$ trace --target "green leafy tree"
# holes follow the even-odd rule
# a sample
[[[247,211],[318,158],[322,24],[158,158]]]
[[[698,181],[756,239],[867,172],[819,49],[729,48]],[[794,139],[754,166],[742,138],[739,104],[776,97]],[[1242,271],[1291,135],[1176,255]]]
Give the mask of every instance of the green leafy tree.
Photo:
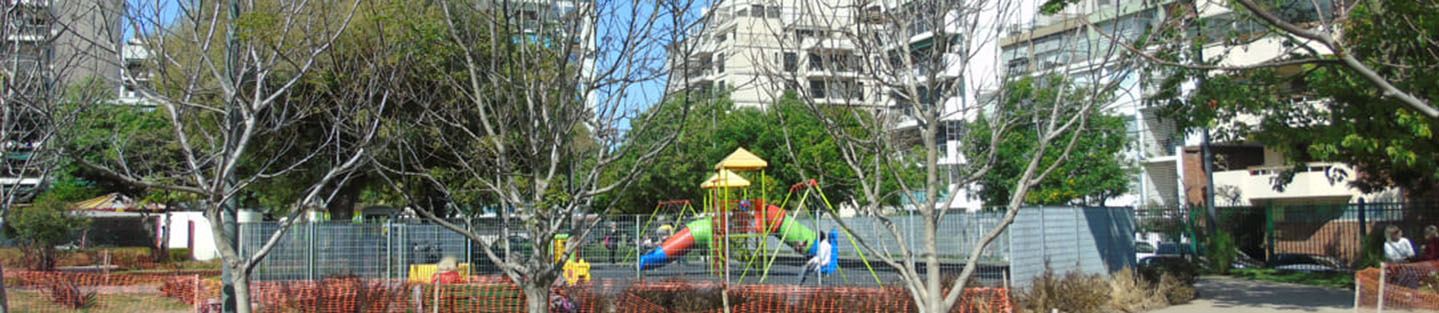
[[[628,192],[619,197],[609,211],[617,213],[649,213],[659,201],[682,199],[698,201],[704,195],[698,184],[714,172],[713,165],[738,148],[744,148],[769,161],[770,166],[765,173],[766,196],[776,201],[782,198],[792,184],[814,179],[822,185],[828,199],[837,203],[847,201],[857,196],[853,189],[857,183],[853,172],[841,161],[835,139],[822,130],[823,124],[814,113],[803,107],[794,93],[788,93],[766,108],[735,108],[727,97],[701,98],[690,113],[693,117],[685,125],[679,125],[682,136],[668,149],[654,160],[654,165],[638,174]],[[657,110],[644,114],[661,114],[669,118],[680,113],[668,106],[656,106]],[[863,118],[867,116],[834,114],[838,120]],[[859,123],[839,121],[843,125],[855,126]],[[893,204],[899,201],[898,196],[887,199]],[[756,182],[755,188],[760,187],[756,177],[746,177]],[[634,162],[632,157],[621,162]],[[639,138],[657,139],[652,136]]]
[[[1060,165],[1054,172],[1055,178],[1038,183],[1025,197],[1024,203],[1031,205],[1078,204],[1102,206],[1108,198],[1128,192],[1131,174],[1121,153],[1127,142],[1125,122],[1121,117],[1103,114],[1088,115],[1087,128],[1070,132],[1082,131],[1085,135],[1079,136],[1074,150],[1069,152],[1068,160]],[[1016,132],[1002,138],[998,146],[999,152],[993,167],[981,180],[978,195],[988,207],[1002,205],[1010,200],[1011,188],[1035,149],[1037,134],[1030,132]],[[1007,91],[999,109],[1026,112],[1020,115],[1029,115],[1052,108],[1055,101],[1078,101],[1092,96],[1084,88],[1075,88],[1058,77],[1033,78],[1027,77],[1004,85]],[[977,159],[990,145],[990,121],[982,114],[977,120],[966,123],[969,136],[965,139],[966,155]],[[1043,157],[1042,164],[1047,167],[1061,157],[1063,151],[1050,150]],[[1037,127],[1033,121],[1021,121],[1013,126],[1024,129]]]
[[[1291,59],[1316,58],[1320,61],[1254,69],[1225,71],[1218,75],[1206,69],[1173,68],[1159,100],[1168,116],[1176,119],[1182,127],[1211,127],[1222,140],[1259,142],[1284,154],[1292,169],[1282,172],[1274,186],[1281,191],[1305,163],[1318,161],[1351,163],[1362,174],[1339,171],[1328,171],[1330,179],[1343,179],[1361,191],[1372,192],[1391,187],[1403,187],[1411,198],[1432,197],[1439,184],[1439,145],[1434,136],[1439,121],[1394,90],[1402,90],[1422,101],[1439,98],[1439,49],[1427,35],[1439,28],[1439,13],[1429,4],[1413,1],[1387,2],[1382,5],[1362,1],[1354,3],[1344,22],[1338,24],[1344,49],[1340,54],[1312,56],[1298,54]],[[1187,80],[1201,81],[1192,94],[1179,94],[1180,85]],[[1382,76],[1389,87],[1376,86],[1371,73]],[[1349,63],[1351,59],[1360,62],[1361,68]]]
[[[31,206],[12,208],[6,219],[6,231],[8,236],[19,242],[26,254],[33,270],[50,270],[54,269],[58,252],[55,246],[72,241],[76,234],[89,226],[89,219],[75,214],[68,210],[68,203],[54,196],[42,195]]]

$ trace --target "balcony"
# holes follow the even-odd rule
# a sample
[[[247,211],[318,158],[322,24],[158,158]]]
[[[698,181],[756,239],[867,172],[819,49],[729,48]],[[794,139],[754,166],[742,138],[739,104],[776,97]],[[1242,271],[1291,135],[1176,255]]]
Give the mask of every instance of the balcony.
[[[800,48],[805,51],[817,53],[826,52],[851,52],[857,50],[855,44],[850,40],[842,38],[824,38],[806,37],[801,42]]]
[[[1347,203],[1349,199],[1364,195],[1359,191],[1349,187],[1345,179],[1331,181],[1327,174],[1337,170],[1346,172],[1350,177],[1357,174],[1352,167],[1339,163],[1331,163],[1315,162],[1308,163],[1296,173],[1292,182],[1284,187],[1283,191],[1274,190],[1273,181],[1279,173],[1291,167],[1285,166],[1258,166],[1240,170],[1213,172],[1216,189],[1222,186],[1232,186],[1240,191],[1237,203],[1245,204],[1274,201],[1279,202],[1334,202]]]
[[[24,41],[41,41],[48,40],[53,34],[53,29],[48,25],[23,25],[18,27],[15,33],[11,34],[9,40]]]

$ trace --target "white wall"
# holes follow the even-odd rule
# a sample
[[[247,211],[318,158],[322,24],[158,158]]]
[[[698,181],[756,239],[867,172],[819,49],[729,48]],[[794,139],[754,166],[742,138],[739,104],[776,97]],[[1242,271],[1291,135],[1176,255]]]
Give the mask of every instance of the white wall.
[[[175,212],[170,214],[167,226],[163,231],[171,231],[170,236],[167,244],[169,248],[191,248],[191,257],[197,260],[206,261],[217,259],[219,254],[216,248],[214,238],[209,221],[204,216],[202,212]],[[194,234],[191,238],[190,227],[193,222]],[[156,233],[161,237],[164,233]],[[193,238],[193,248],[191,245]]]

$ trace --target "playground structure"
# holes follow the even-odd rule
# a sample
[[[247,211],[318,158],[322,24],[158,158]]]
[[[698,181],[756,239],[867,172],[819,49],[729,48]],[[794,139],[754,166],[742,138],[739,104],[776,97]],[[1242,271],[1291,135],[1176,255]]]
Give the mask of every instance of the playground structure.
[[[807,259],[819,254],[821,236],[825,236],[831,244],[828,262],[817,270],[823,274],[843,273],[839,263],[839,234],[842,230],[831,230],[827,233],[816,232],[816,227],[807,227],[789,213],[806,213],[815,218],[825,211],[835,213],[814,179],[793,185],[779,205],[769,204],[764,172],[769,163],[741,147],[714,166],[715,172],[699,185],[706,191],[700,211],[696,211],[687,200],[661,202],[642,229],[647,231],[656,214],[665,207],[681,206],[681,220],[687,216],[690,221],[651,251],[639,257],[636,268],[641,272],[661,267],[681,258],[696,248],[703,248],[712,275],[719,276],[726,282],[732,282],[731,265],[743,265],[735,282],[742,283],[752,274],[759,275],[758,283],[763,283],[779,254],[779,245],[771,247],[767,238],[772,236]],[[844,233],[877,284],[879,280],[872,267],[853,242],[853,235]],[[752,192],[753,183],[734,171],[757,172],[761,178],[758,190]],[[795,210],[787,210],[783,207],[802,189]],[[822,209],[807,206],[823,203]],[[810,201],[813,196],[823,201]]]

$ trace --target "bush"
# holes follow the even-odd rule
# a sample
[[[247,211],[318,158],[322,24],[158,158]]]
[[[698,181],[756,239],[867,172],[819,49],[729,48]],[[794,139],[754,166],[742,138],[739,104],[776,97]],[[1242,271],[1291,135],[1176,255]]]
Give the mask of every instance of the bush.
[[[1196,291],[1189,282],[1184,281],[1174,275],[1165,274],[1161,276],[1155,292],[1160,295],[1164,295],[1166,302],[1170,305],[1174,305],[1187,303],[1195,298],[1197,294]]]
[[[88,227],[90,220],[82,216],[72,215],[67,208],[68,203],[53,197],[40,197],[32,206],[12,209],[6,219],[6,230],[21,246],[25,253],[26,262],[32,270],[52,270],[56,266],[57,246],[71,241],[75,234]]]
[[[168,251],[168,258],[166,261],[170,262],[191,261],[191,253],[189,248],[169,248]]]
[[[1386,241],[1383,234],[1382,227],[1373,227],[1368,234],[1365,234],[1361,243],[1361,249],[1359,258],[1356,262],[1356,268],[1360,268],[1379,267],[1380,263],[1385,261],[1383,246]]]
[[[96,297],[96,293],[93,291],[84,292],[77,283],[69,279],[60,279],[51,282],[46,286],[51,301],[62,307],[76,310],[87,307],[95,303]]]
[[[1103,278],[1097,275],[1086,275],[1075,272],[1071,272],[1061,277],[1056,276],[1051,268],[1046,265],[1046,270],[1039,276],[1035,278],[1030,290],[1017,293],[1016,299],[1021,309],[1030,312],[1049,312],[1056,309],[1062,312],[1078,313],[1099,312],[1110,302],[1110,286]]]
[[[1152,283],[1128,268],[1126,268],[1114,274],[1110,284],[1110,299],[1109,306],[1116,310],[1124,312],[1141,312],[1156,308],[1162,307],[1168,304],[1163,293],[1157,293]]]
[[[1215,272],[1223,274],[1228,272],[1231,267],[1233,262],[1238,257],[1237,248],[1231,235],[1225,232],[1219,232],[1208,238],[1205,249],[1207,250],[1209,263],[1208,266],[1209,270]]]

